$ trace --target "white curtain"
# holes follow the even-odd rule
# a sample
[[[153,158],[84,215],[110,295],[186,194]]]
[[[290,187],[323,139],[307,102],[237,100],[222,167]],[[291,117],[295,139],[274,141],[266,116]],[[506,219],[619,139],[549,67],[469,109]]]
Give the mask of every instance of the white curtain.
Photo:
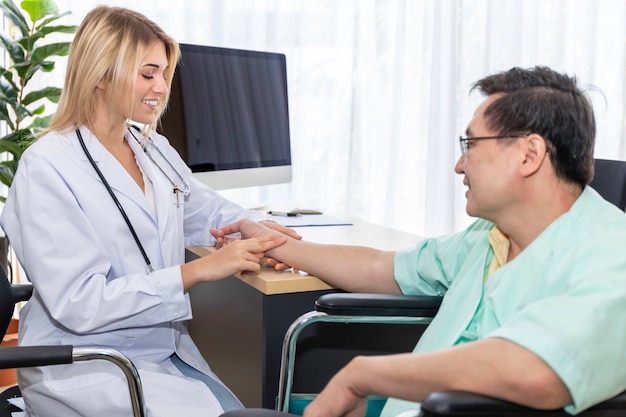
[[[287,55],[294,177],[292,183],[228,191],[223,194],[238,201],[262,203],[290,202],[427,236],[458,231],[471,221],[464,212],[465,200],[462,178],[452,172],[459,153],[457,142],[481,97],[468,93],[473,82],[488,74],[518,66],[546,65],[575,76],[588,88],[595,106],[598,125],[596,157],[626,160],[626,86],[624,82],[626,59],[626,2],[622,0],[221,0],[153,1],[109,1],[105,3],[132,8],[152,18],[179,42],[280,52]],[[77,24],[89,9],[103,1],[77,0],[55,0],[61,11],[72,10],[72,15],[63,22]]]

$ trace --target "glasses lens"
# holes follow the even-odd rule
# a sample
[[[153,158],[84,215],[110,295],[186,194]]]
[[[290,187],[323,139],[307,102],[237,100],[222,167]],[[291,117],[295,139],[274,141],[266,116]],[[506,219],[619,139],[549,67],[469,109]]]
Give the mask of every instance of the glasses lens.
[[[465,138],[460,137],[459,139],[459,143],[462,156],[463,155],[465,155],[467,151],[467,141],[463,139]]]

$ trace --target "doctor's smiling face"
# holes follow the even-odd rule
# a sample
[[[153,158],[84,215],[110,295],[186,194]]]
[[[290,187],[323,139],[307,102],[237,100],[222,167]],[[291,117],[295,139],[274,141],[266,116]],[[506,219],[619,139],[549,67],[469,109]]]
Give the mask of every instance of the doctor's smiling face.
[[[501,132],[489,129],[484,113],[488,106],[503,95],[496,94],[487,97],[478,107],[466,130],[467,139],[466,143],[467,149],[457,162],[455,168],[455,173],[464,175],[463,183],[468,189],[465,195],[467,200],[466,211],[470,216],[482,218],[493,221],[516,200],[516,191],[515,159],[520,153],[516,137],[506,138],[493,138],[501,136]]]
[[[147,124],[151,124],[154,120],[158,112],[161,101],[166,99],[168,90],[166,80],[166,76],[168,69],[168,61],[165,46],[162,42],[155,42],[142,62],[139,67],[136,82],[132,113],[130,119],[137,122]]]

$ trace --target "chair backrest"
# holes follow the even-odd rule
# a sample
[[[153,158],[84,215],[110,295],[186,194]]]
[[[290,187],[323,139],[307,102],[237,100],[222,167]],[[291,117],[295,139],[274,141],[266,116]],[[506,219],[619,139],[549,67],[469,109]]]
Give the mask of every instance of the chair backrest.
[[[603,198],[612,203],[626,212],[626,161],[599,159],[595,159],[595,173],[593,179],[589,185],[597,191]]]
[[[4,266],[0,262],[0,339],[5,335],[13,314],[15,306],[15,300],[13,294],[12,287],[5,273]]]

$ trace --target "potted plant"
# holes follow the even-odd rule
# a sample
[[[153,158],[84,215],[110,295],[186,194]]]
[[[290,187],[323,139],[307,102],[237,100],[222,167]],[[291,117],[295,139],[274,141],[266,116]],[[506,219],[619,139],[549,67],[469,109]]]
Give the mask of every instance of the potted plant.
[[[54,56],[64,56],[68,54],[70,42],[42,43],[42,39],[53,33],[74,33],[77,26],[65,26],[53,25],[57,20],[71,12],[59,13],[56,4],[51,0],[26,0],[21,2],[19,7],[11,0],[1,0],[0,8],[5,18],[9,20],[8,31],[0,33],[0,47],[5,50],[4,65],[0,66],[0,121],[4,122],[2,128],[3,135],[0,139],[0,182],[8,187],[11,185],[22,153],[35,139],[36,130],[47,125],[51,116],[45,114],[45,99],[57,104],[62,88],[50,86],[35,90],[28,88],[33,76],[40,71],[49,72],[54,70],[55,62],[49,59]],[[17,344],[17,319],[15,319],[1,342],[3,346]],[[0,240],[0,260],[5,268],[9,267],[7,260],[8,241],[3,234]],[[2,385],[15,384],[15,370],[5,370],[0,376]],[[6,197],[0,195],[0,201],[4,202]]]
[[[21,154],[35,139],[36,130],[48,125],[51,115],[45,115],[45,99],[56,104],[60,97],[61,87],[48,86],[31,92],[27,86],[37,72],[52,72],[56,63],[49,59],[54,56],[66,56],[69,51],[70,42],[61,42],[42,44],[41,40],[52,33],[64,33],[71,34],[75,32],[76,26],[53,25],[56,21],[71,12],[59,13],[56,5],[53,0],[23,0],[19,7],[11,0],[1,0],[0,7],[1,12],[10,22],[8,33],[0,33],[0,45],[6,53],[4,66],[0,66],[0,120],[6,124],[6,134],[0,138],[0,154],[9,154],[9,158],[0,162],[0,182],[8,187],[12,182]],[[5,196],[0,196],[0,201],[5,201]]]
[[[0,9],[9,22],[8,31],[0,33],[0,47],[5,51],[3,64],[0,68],[0,120],[3,124],[0,131],[5,134],[0,138],[0,183],[10,187],[23,152],[35,139],[36,130],[47,125],[51,116],[45,114],[45,99],[55,104],[60,99],[61,87],[49,86],[33,91],[29,90],[29,83],[39,71],[52,72],[56,63],[49,59],[54,56],[64,56],[68,54],[70,42],[42,43],[43,39],[50,34],[59,33],[73,34],[77,26],[58,26],[53,23],[71,12],[59,13],[56,4],[51,0],[26,0],[21,2],[19,7],[11,0],[1,0]],[[6,251],[9,246],[4,236],[0,240],[0,261],[7,267]],[[6,197],[0,194],[0,202],[4,202]]]

